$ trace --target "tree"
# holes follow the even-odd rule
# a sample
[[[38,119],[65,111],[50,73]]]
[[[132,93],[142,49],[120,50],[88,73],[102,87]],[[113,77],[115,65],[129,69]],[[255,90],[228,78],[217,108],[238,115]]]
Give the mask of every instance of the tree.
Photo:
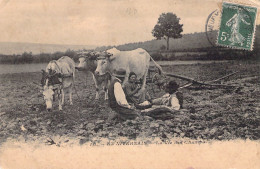
[[[169,50],[169,39],[172,38],[176,39],[182,37],[181,32],[183,32],[183,24],[181,24],[179,23],[180,19],[175,14],[171,13],[162,13],[158,19],[158,21],[157,23],[152,31],[153,36],[157,38],[159,41],[162,37],[163,38],[167,41],[167,50]]]

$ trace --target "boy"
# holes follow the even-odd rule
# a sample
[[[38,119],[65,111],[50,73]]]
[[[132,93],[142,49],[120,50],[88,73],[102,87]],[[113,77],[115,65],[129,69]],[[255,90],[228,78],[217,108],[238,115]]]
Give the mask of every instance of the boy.
[[[182,107],[183,101],[183,97],[181,93],[177,91],[179,87],[177,83],[175,81],[171,81],[166,85],[165,89],[166,95],[165,93],[162,97],[155,99],[152,100],[152,108],[146,109],[141,112],[147,113],[146,112],[152,113],[150,112],[167,111],[173,112],[181,109]]]
[[[129,77],[129,79],[125,86],[124,91],[125,89],[126,98],[130,103],[134,103],[136,105],[140,104],[146,101],[146,100],[150,101],[151,99],[150,95],[148,94],[147,90],[146,90],[142,92],[140,91],[141,87],[140,85],[136,83],[137,81],[137,77],[135,73],[134,72],[130,72]]]

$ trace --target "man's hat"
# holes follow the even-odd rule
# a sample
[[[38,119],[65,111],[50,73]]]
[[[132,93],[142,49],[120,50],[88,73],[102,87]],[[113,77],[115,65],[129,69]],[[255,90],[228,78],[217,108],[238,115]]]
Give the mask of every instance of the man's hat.
[[[126,71],[125,70],[120,68],[121,69],[115,70],[114,71],[113,76],[121,78],[125,77]]]

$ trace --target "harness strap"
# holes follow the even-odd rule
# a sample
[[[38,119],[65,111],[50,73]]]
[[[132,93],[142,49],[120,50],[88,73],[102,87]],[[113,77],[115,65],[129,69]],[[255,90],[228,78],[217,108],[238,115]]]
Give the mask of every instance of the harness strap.
[[[60,98],[62,87],[62,85],[60,85],[53,91],[57,91],[58,98]]]
[[[61,73],[61,71],[58,65],[56,60],[52,61],[54,62],[59,70],[59,73]]]

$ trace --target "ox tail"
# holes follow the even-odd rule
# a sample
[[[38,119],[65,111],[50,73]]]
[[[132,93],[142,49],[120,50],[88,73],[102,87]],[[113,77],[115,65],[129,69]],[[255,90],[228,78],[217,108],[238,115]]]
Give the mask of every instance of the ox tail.
[[[158,69],[159,69],[159,74],[164,74],[164,73],[161,66],[157,63],[156,63],[152,57],[150,57],[150,58]]]
[[[73,77],[73,83],[75,83],[75,70],[74,70],[72,75]]]

